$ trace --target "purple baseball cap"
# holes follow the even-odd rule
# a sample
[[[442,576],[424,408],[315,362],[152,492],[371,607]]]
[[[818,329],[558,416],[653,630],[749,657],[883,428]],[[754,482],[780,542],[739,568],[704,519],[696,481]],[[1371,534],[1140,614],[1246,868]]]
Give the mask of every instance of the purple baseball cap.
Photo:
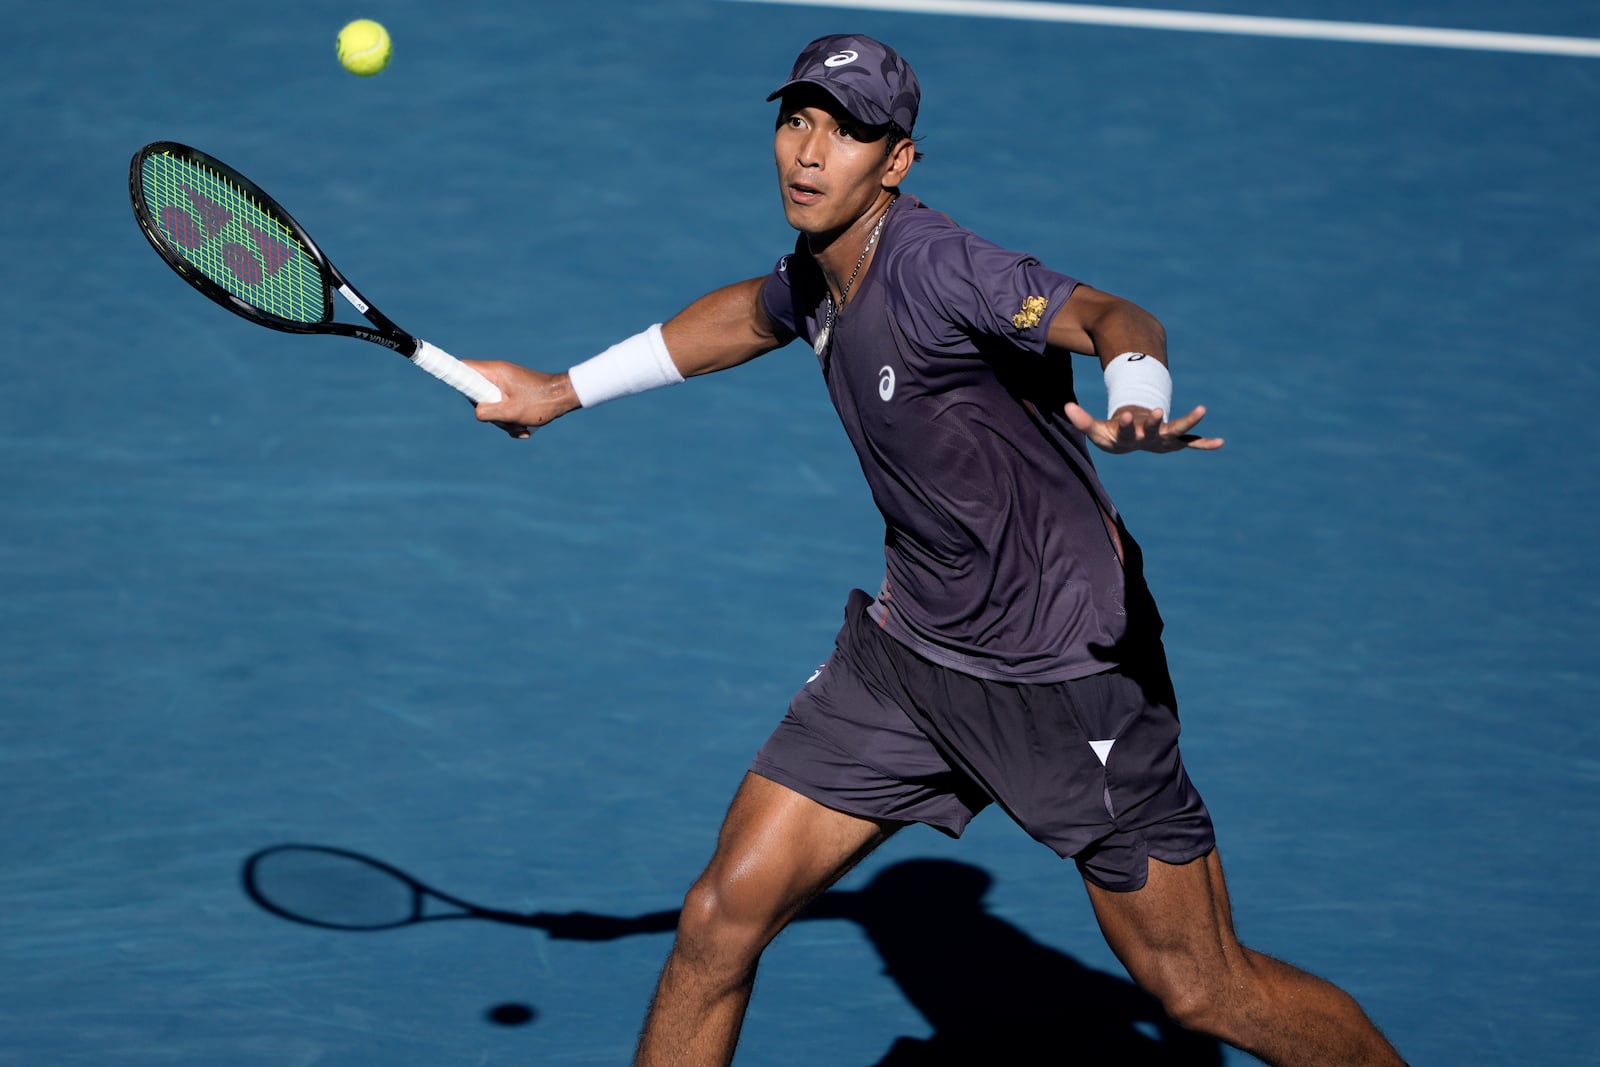
[[[788,80],[766,99],[775,100],[792,87],[803,84],[819,86],[835,98],[853,118],[869,126],[881,126],[893,121],[908,133],[912,132],[920,101],[920,86],[914,71],[894,49],[868,36],[844,34],[820,37],[807,45],[797,58]]]

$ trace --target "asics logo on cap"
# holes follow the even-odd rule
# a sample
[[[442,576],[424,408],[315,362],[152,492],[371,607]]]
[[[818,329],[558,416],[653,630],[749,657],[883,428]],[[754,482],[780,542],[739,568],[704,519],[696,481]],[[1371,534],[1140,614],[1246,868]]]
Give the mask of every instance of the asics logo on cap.
[[[859,34],[830,34],[811,41],[798,55],[787,80],[766,98],[774,101],[798,85],[812,84],[825,88],[858,123],[868,126],[883,126],[892,121],[909,134],[914,127],[920,100],[920,87],[914,73],[897,52],[881,42]]]

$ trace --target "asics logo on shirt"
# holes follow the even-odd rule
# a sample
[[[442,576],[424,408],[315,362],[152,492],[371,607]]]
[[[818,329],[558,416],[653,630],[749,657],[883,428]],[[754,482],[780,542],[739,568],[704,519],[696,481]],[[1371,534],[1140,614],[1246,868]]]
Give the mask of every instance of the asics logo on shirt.
[[[824,65],[831,68],[848,64],[854,62],[859,58],[859,54],[853,50],[844,50],[831,56],[824,61]]]
[[[886,402],[892,398],[895,386],[895,375],[892,367],[886,365],[879,371],[878,391],[881,399]]]

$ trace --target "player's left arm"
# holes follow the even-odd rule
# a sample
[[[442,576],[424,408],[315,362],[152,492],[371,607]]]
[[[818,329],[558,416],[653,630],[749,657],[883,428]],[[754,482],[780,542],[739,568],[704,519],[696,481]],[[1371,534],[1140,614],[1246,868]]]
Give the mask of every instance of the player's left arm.
[[[1114,374],[1134,381],[1134,400],[1150,395],[1148,389],[1137,388],[1165,376],[1168,362],[1166,332],[1157,318],[1135,303],[1080,283],[1050,322],[1047,334],[1048,349],[1095,356],[1108,373],[1108,388]],[[1147,451],[1165,452],[1186,449],[1214,450],[1224,444],[1221,438],[1208,438],[1191,432],[1207,411],[1198,405],[1187,414],[1172,420],[1161,405],[1151,406],[1131,402],[1119,404],[1105,419],[1097,419],[1075,402],[1065,408],[1069,421],[1099,447],[1110,452]],[[1154,361],[1159,367],[1138,364],[1144,360]]]

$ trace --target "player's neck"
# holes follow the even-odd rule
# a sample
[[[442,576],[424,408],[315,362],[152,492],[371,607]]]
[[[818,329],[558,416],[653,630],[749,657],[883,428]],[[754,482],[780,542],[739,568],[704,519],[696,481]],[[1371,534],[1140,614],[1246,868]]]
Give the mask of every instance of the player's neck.
[[[808,246],[823,272],[833,298],[841,304],[860,282],[875,255],[877,242],[881,237],[881,225],[898,194],[895,190],[885,189],[870,207],[845,228],[833,235],[808,235]]]

